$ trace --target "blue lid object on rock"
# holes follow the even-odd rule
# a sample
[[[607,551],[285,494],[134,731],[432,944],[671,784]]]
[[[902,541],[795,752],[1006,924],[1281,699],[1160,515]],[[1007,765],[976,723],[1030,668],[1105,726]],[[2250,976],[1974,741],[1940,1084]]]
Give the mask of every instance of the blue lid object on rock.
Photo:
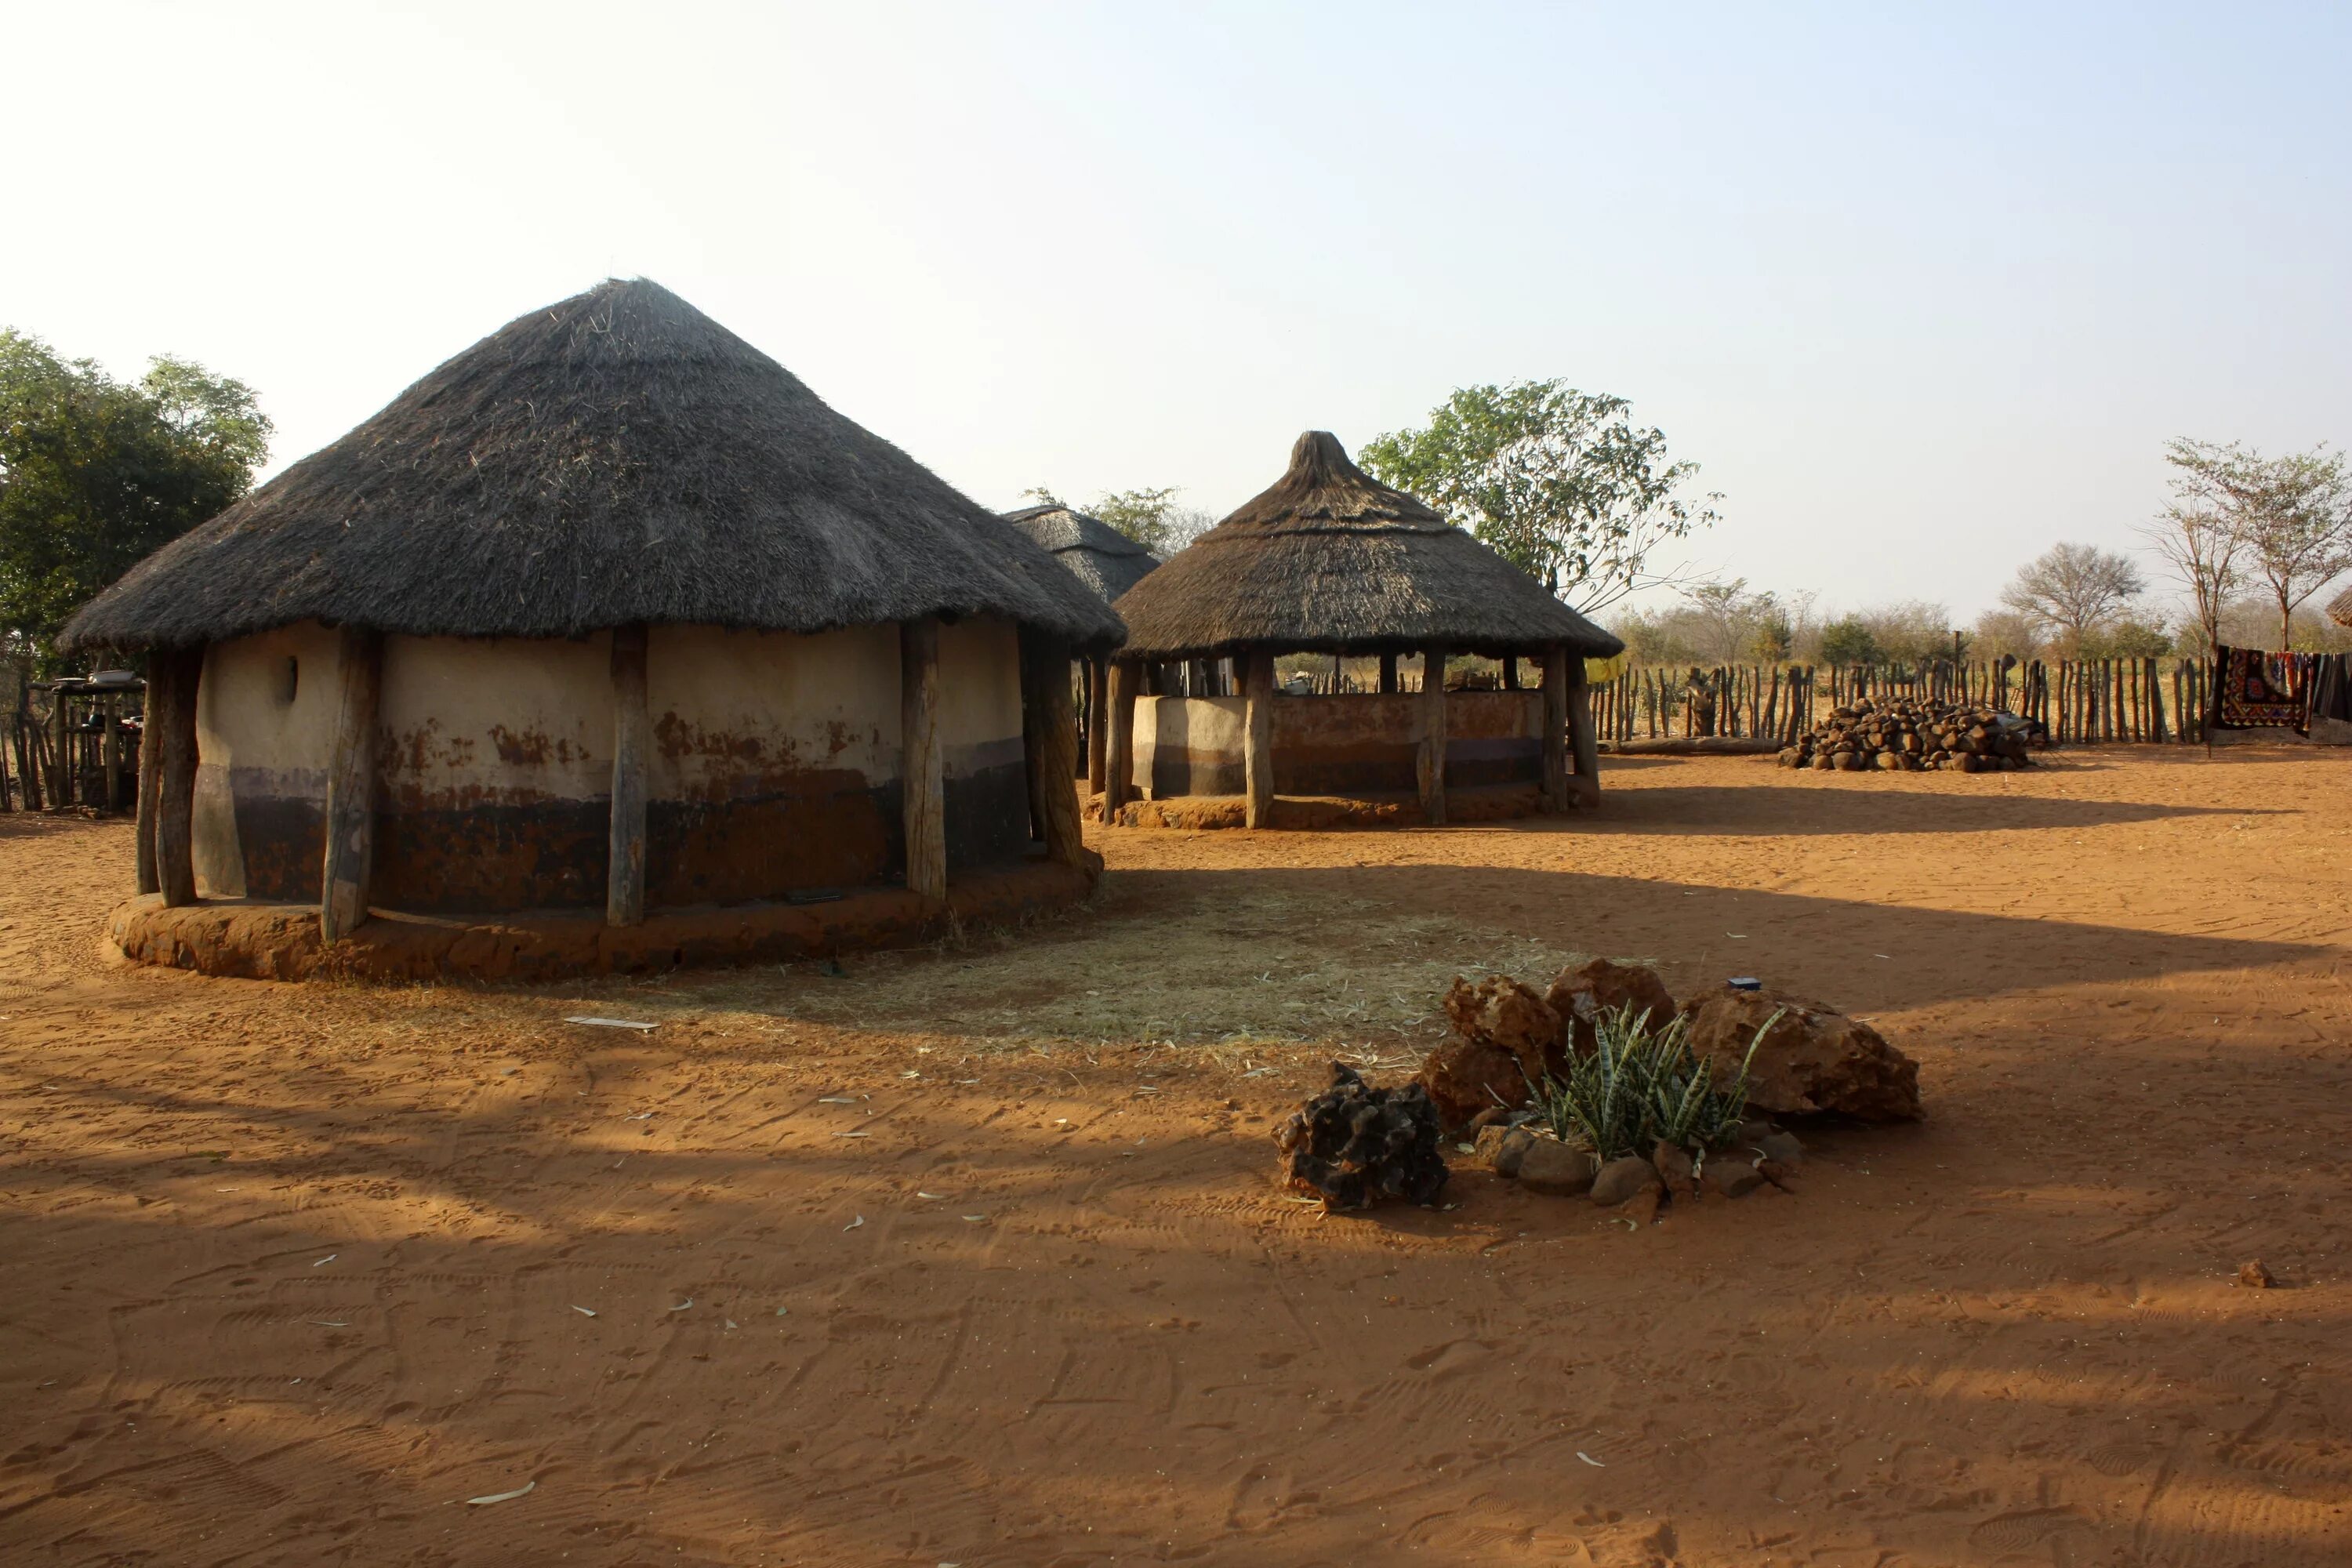
[[[1730,977],[1727,983],[1733,989],[1749,992],[1759,992],[1761,988],[1760,979],[1754,977]]]

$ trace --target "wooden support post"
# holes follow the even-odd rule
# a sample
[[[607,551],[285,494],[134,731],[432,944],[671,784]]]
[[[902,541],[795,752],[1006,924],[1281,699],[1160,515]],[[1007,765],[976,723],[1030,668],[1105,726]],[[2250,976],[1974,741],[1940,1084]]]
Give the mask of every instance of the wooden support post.
[[[193,861],[193,804],[197,762],[196,714],[199,689],[205,659],[202,646],[193,648],[161,651],[152,658],[151,697],[159,719],[146,742],[155,748],[159,791],[155,817],[155,855],[159,890],[168,907],[184,907],[197,902]],[[153,683],[160,679],[163,689],[158,699],[152,696]]]
[[[1540,797],[1544,810],[1556,814],[1565,813],[1570,805],[1568,731],[1570,689],[1568,668],[1571,654],[1564,646],[1546,648],[1542,654]]]
[[[110,693],[104,698],[100,710],[103,727],[101,741],[105,796],[101,810],[110,815],[118,810],[121,794],[122,764],[122,750],[121,742],[120,697]]]
[[[1384,652],[1379,656],[1379,690],[1384,694],[1394,694],[1399,690],[1397,656],[1394,652]]]
[[[54,739],[51,797],[51,810],[61,810],[74,802],[79,793],[69,725],[68,700],[63,689],[61,676],[58,684],[51,688]]]
[[[1446,752],[1447,725],[1444,678],[1446,649],[1441,645],[1424,651],[1421,710],[1422,731],[1417,756],[1417,779],[1420,797],[1427,821],[1434,826],[1446,821],[1444,768]]]
[[[157,675],[151,672],[143,697],[142,720],[137,770],[135,889],[141,896],[160,891],[156,850],[157,817],[160,801],[159,739],[164,724],[158,700]],[[158,670],[169,655],[156,654],[150,658],[151,670]]]
[[[1120,658],[1110,662],[1108,681],[1108,734],[1105,789],[1105,822],[1111,821],[1119,808],[1133,796],[1133,734],[1137,665]]]
[[[373,860],[376,753],[383,647],[380,635],[371,629],[345,625],[339,635],[339,708],[331,740],[327,780],[320,914],[320,940],[331,946],[366,921]]]
[[[1571,650],[1569,661],[1569,680],[1566,688],[1573,772],[1572,793],[1578,805],[1587,808],[1597,807],[1600,801],[1599,756],[1583,658]]]
[[[1076,710],[1071,691],[1072,652],[1066,641],[1024,626],[1020,630],[1024,715],[1024,739],[1034,735],[1031,773],[1034,801],[1048,859],[1075,867],[1084,860],[1084,847],[1075,789],[1078,744]]]
[[[1518,658],[1516,654],[1505,654],[1501,661],[1503,689],[1515,690],[1519,689],[1519,678]]]
[[[1253,828],[1270,827],[1275,795],[1273,760],[1271,747],[1272,712],[1275,701],[1275,659],[1271,650],[1255,650],[1247,656],[1244,682],[1245,704],[1244,750],[1245,825]]]
[[[607,923],[620,928],[642,923],[646,911],[649,756],[652,740],[647,690],[648,632],[643,624],[616,626],[612,631],[610,667],[614,705],[614,755],[609,812]]]
[[[947,889],[944,820],[944,760],[939,736],[939,621],[927,617],[900,626],[902,762],[901,773],[907,889],[929,899],[945,900]]]
[[[1097,654],[1087,659],[1087,780],[1090,793],[1101,793],[1105,788],[1109,701],[1108,691],[1109,671],[1108,656]]]

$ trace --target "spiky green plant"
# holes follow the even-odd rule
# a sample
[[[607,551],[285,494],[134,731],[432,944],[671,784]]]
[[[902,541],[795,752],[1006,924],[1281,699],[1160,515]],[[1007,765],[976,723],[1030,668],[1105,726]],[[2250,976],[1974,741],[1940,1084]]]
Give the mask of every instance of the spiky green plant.
[[[1659,1142],[1671,1142],[1697,1154],[1728,1142],[1745,1116],[1749,1066],[1762,1037],[1783,1015],[1778,1011],[1759,1028],[1735,1078],[1718,1086],[1713,1061],[1698,1058],[1690,1047],[1688,1016],[1676,1016],[1660,1026],[1653,1026],[1648,1010],[1629,1005],[1595,1018],[1596,1050],[1586,1056],[1570,1055],[1564,1080],[1548,1075],[1534,1089],[1535,1106],[1551,1131],[1562,1141],[1589,1149],[1602,1162],[1635,1152],[1646,1156]]]

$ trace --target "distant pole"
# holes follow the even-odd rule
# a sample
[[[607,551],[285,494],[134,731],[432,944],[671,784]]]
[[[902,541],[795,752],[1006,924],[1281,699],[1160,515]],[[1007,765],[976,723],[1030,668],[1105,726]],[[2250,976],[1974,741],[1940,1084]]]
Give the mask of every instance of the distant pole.
[[[1254,829],[1270,826],[1275,793],[1271,738],[1272,710],[1276,700],[1274,683],[1275,659],[1271,649],[1255,649],[1247,654],[1245,686],[1246,700],[1244,749],[1245,796],[1245,826]]]
[[[613,691],[614,747],[609,808],[607,923],[619,928],[641,924],[646,914],[648,808],[648,773],[651,731],[648,700],[648,630],[643,624],[616,626],[612,631],[610,667]]]
[[[1447,740],[1446,697],[1444,688],[1446,648],[1441,645],[1430,647],[1423,653],[1423,674],[1421,698],[1422,731],[1417,755],[1417,777],[1420,797],[1428,822],[1433,826],[1444,825],[1446,819],[1444,769]]]
[[[1108,738],[1104,795],[1106,825],[1115,820],[1118,810],[1133,795],[1134,741],[1134,719],[1138,668],[1132,660],[1118,658],[1110,662],[1108,683]]]
[[[1571,652],[1569,661],[1569,679],[1565,689],[1574,765],[1574,793],[1578,805],[1588,808],[1599,805],[1600,791],[1597,742],[1591,709],[1590,689],[1581,655]]]
[[[939,622],[933,617],[901,624],[902,731],[901,776],[908,889],[926,898],[944,900],[947,893],[943,757],[939,736]]]
[[[327,781],[324,844],[321,875],[320,936],[331,946],[366,920],[373,867],[374,788],[383,641],[372,629],[346,625],[341,628],[339,651],[339,701]]]
[[[1087,779],[1089,793],[1101,793],[1105,787],[1108,746],[1107,720],[1109,706],[1108,691],[1108,657],[1098,654],[1087,658]]]
[[[1564,646],[1554,645],[1542,652],[1542,688],[1541,793],[1545,810],[1563,814],[1569,807],[1568,731],[1570,692],[1568,668],[1570,652]]]
[[[159,679],[164,689],[155,705],[160,721],[146,742],[157,748],[158,793],[155,825],[155,853],[159,889],[167,907],[186,907],[197,901],[193,863],[193,802],[197,760],[196,713],[205,650],[201,647],[163,651],[152,656],[150,690]]]

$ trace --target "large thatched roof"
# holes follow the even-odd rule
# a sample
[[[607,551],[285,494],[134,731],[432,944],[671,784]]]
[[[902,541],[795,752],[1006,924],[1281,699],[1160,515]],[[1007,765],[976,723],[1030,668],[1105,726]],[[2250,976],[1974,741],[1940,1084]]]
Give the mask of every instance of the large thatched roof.
[[[1366,652],[1414,650],[1434,643],[1496,655],[1565,644],[1586,657],[1611,657],[1622,650],[1621,640],[1566,605],[1483,543],[1413,498],[1380,484],[1353,465],[1334,436],[1318,430],[1299,437],[1286,474],[1116,601],[1129,631],[1129,652],[1159,660],[1217,656],[1245,648]]]
[[[1027,508],[1004,514],[1007,520],[1051,554],[1106,603],[1115,600],[1161,563],[1157,556],[1105,522],[1057,502]]]
[[[2347,587],[2329,601],[2326,610],[2331,619],[2347,627],[2352,627],[2352,587]]]
[[[565,637],[635,621],[807,632],[933,616],[1004,616],[1097,647],[1120,640],[1118,617],[1017,530],[829,406],[781,365],[657,284],[616,280],[518,320],[441,365],[365,423],[137,565],[68,625],[68,646],[184,647],[311,618],[419,635]]]

